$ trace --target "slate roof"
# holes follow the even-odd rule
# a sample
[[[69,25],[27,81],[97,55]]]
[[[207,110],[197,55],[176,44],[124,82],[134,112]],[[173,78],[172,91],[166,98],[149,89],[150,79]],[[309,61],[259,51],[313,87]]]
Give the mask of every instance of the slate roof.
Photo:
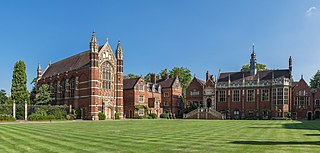
[[[72,56],[59,61],[49,65],[47,69],[44,72],[42,76],[43,77],[49,77],[55,75],[59,73],[63,73],[67,71],[70,71],[85,67],[89,67],[90,57],[90,50],[88,50]],[[103,46],[100,46],[99,49],[100,50]]]
[[[140,78],[139,76],[138,78],[134,78],[126,79],[123,80],[123,88],[124,90],[129,89],[133,89],[136,84]]]
[[[172,87],[173,84],[176,78],[169,78],[167,79],[163,79],[157,80],[157,84],[161,85],[162,88],[167,88]]]
[[[229,78],[229,74],[231,82],[234,81],[242,81],[242,80],[244,76],[245,80],[257,80],[259,75],[259,79],[262,80],[271,80],[273,75],[274,77],[274,79],[279,78],[288,78],[290,77],[290,73],[289,69],[285,69],[281,70],[272,70],[260,71],[256,73],[258,74],[254,76],[250,76],[250,72],[234,72],[220,73],[218,80],[218,82],[228,82]]]

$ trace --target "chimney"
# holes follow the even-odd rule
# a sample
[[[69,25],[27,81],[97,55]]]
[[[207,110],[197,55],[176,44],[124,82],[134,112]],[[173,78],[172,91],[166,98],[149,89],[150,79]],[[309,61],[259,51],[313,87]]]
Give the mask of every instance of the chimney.
[[[164,80],[169,79],[169,76],[166,72],[163,77],[162,75],[162,79],[166,79]]]
[[[156,75],[153,73],[150,74],[151,79],[151,83],[155,84],[156,82]]]
[[[208,70],[206,73],[206,80],[207,82],[210,78],[210,74]]]

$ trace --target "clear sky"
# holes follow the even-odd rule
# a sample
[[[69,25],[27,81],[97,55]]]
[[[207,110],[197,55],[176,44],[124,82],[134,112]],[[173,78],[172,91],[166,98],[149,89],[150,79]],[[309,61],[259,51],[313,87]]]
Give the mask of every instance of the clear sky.
[[[295,81],[299,79],[302,73],[308,83],[310,78],[320,67],[320,0],[270,0],[266,1],[248,0],[193,0],[119,0],[109,1],[87,0],[67,1],[63,0],[51,1],[22,1],[1,1],[0,10],[0,64],[0,88],[10,92],[13,67],[16,60],[24,60],[27,66],[28,88],[31,88],[30,82],[36,75],[37,64],[40,63],[43,69],[48,65],[50,61],[54,62],[89,49],[89,43],[92,31],[95,30],[100,45],[104,44],[107,36],[113,49],[115,49],[117,41],[120,38],[124,51],[125,65],[124,69],[125,74],[130,73],[144,75],[150,72],[158,72],[162,69],[177,66],[187,67],[198,77],[204,79],[206,70],[217,75],[219,68],[222,72],[231,71],[239,71],[242,65],[249,63],[250,55],[254,42],[258,63],[266,64],[268,68],[273,69],[288,68],[288,61],[290,54],[293,58],[293,73]]]

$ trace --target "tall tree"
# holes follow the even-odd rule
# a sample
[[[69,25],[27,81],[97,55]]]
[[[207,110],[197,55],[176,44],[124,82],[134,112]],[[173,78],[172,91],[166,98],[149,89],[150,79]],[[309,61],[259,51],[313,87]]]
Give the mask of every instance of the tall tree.
[[[45,105],[50,104],[51,101],[55,99],[51,96],[53,95],[51,94],[49,85],[45,84],[44,84],[40,86],[37,92],[38,94],[35,100],[34,101],[36,105]]]
[[[169,75],[170,77],[174,77],[178,76],[179,80],[183,90],[182,89],[183,95],[184,96],[185,96],[186,90],[187,87],[190,82],[191,82],[192,78],[191,71],[189,69],[182,67],[174,67],[173,69],[169,71]]]
[[[9,102],[9,98],[7,97],[6,92],[5,90],[0,90],[0,104],[7,104]]]
[[[267,70],[267,66],[264,64],[257,63],[257,71],[260,71]],[[242,72],[249,72],[250,70],[250,64],[246,64],[242,66],[241,71]]]
[[[24,62],[23,61],[19,61],[15,63],[14,68],[12,80],[11,95],[12,100],[17,103],[24,103],[25,101],[29,104],[30,103],[29,94],[26,83],[27,83],[26,66]]]
[[[310,84],[311,88],[316,88],[320,86],[320,70],[318,70],[312,77],[310,80]]]
[[[135,74],[130,73],[126,75],[125,74],[124,79],[136,78],[141,77],[139,75],[135,75]]]

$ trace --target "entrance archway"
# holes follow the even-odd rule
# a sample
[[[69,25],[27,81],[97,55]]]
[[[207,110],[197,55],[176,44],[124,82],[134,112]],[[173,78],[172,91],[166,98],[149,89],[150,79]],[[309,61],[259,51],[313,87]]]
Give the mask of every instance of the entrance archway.
[[[312,119],[312,113],[310,112],[308,112],[307,116],[309,121],[310,120]]]
[[[208,108],[212,107],[212,101],[209,97],[207,100],[207,106]]]

